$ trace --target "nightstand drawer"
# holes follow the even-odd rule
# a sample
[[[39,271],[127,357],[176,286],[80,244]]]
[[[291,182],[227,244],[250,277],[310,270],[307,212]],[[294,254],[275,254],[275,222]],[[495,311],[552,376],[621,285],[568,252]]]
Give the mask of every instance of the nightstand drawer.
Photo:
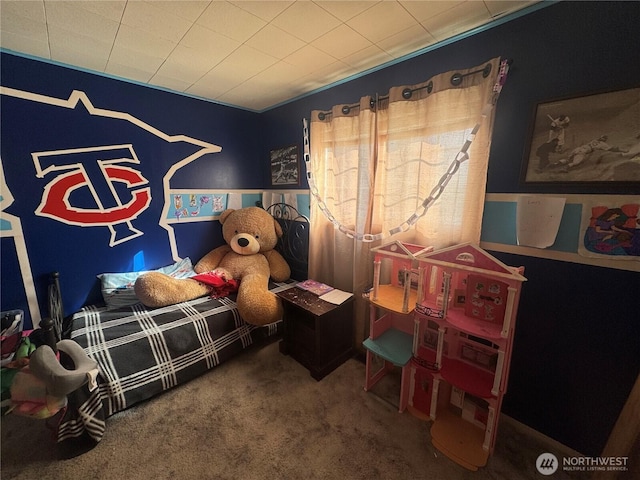
[[[308,321],[301,321],[296,317],[289,325],[291,332],[291,339],[293,343],[308,351],[313,355],[315,352],[315,338],[316,340],[315,328],[309,328]]]

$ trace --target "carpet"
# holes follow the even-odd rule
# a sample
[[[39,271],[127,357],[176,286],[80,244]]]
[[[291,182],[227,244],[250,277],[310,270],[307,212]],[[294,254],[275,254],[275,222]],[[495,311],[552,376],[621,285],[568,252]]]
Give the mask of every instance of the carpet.
[[[307,370],[290,357],[282,355],[275,343],[253,348],[198,378],[108,419],[105,437],[97,446],[82,453],[55,444],[45,422],[10,415],[2,419],[1,472],[3,480],[118,479],[141,480],[224,479],[439,479],[540,479],[534,463],[540,453],[552,450],[535,438],[530,438],[510,423],[501,421],[496,450],[487,466],[476,472],[469,471],[451,461],[432,446],[429,434],[430,424],[407,413],[400,414],[389,397],[398,396],[398,385],[380,383],[380,394],[363,391],[365,365],[357,359],[350,359],[320,382],[315,381]],[[553,478],[580,478],[560,471]]]

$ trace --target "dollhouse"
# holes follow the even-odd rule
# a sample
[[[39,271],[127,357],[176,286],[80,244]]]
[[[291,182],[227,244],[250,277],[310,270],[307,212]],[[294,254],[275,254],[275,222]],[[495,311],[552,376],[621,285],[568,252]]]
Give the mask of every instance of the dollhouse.
[[[506,392],[516,316],[522,282],[526,281],[522,268],[510,268],[474,244],[463,244],[439,250],[394,242],[374,250],[374,283],[370,298],[370,336],[363,344],[367,350],[365,390],[369,389],[394,367],[402,367],[399,412],[407,411],[419,418],[432,422],[431,431],[432,442],[435,447],[454,461],[471,470],[484,466],[494,449],[499,415],[503,397]]]
[[[406,381],[407,367],[413,353],[413,335],[414,331],[413,312],[416,305],[419,279],[417,255],[433,250],[432,248],[396,241],[373,249],[374,257],[374,278],[373,289],[369,292],[370,310],[370,336],[362,343],[366,349],[366,371],[365,390],[369,391],[388,373],[396,367],[402,368],[403,385]],[[401,389],[400,412],[405,410],[407,403],[407,389]]]

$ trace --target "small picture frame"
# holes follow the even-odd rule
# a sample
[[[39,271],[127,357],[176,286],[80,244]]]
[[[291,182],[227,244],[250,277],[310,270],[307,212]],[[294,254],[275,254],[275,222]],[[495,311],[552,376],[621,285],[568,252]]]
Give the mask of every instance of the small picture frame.
[[[466,298],[466,291],[463,289],[455,289],[454,294],[454,307],[456,307],[463,308],[465,304]]]
[[[297,145],[291,145],[282,148],[271,150],[270,155],[271,186],[277,187],[291,185],[299,185],[300,180],[299,153],[299,149]]]
[[[521,183],[527,184],[552,185],[559,191],[568,185],[595,187],[609,185],[637,185],[640,180],[640,167],[637,162],[640,157],[640,88],[632,88],[624,90],[609,91],[552,100],[540,103],[535,106],[529,137],[521,172]],[[587,189],[584,193],[590,193],[592,189]]]

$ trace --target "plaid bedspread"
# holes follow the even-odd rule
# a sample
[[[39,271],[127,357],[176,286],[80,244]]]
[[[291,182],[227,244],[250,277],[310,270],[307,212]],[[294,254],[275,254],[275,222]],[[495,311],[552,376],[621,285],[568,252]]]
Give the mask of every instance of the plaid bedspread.
[[[192,301],[155,309],[149,309],[140,304],[112,310],[95,307],[86,307],[74,315],[70,338],[79,343],[91,357],[97,361],[99,369],[98,388],[90,391],[88,385],[69,395],[67,409],[58,427],[57,442],[86,435],[98,443],[105,433],[107,417],[196,377],[229,359],[256,342],[280,333],[282,321],[261,327],[245,323],[239,316],[234,295],[216,299],[204,297]],[[270,290],[277,292],[295,285],[293,281],[269,284]]]

